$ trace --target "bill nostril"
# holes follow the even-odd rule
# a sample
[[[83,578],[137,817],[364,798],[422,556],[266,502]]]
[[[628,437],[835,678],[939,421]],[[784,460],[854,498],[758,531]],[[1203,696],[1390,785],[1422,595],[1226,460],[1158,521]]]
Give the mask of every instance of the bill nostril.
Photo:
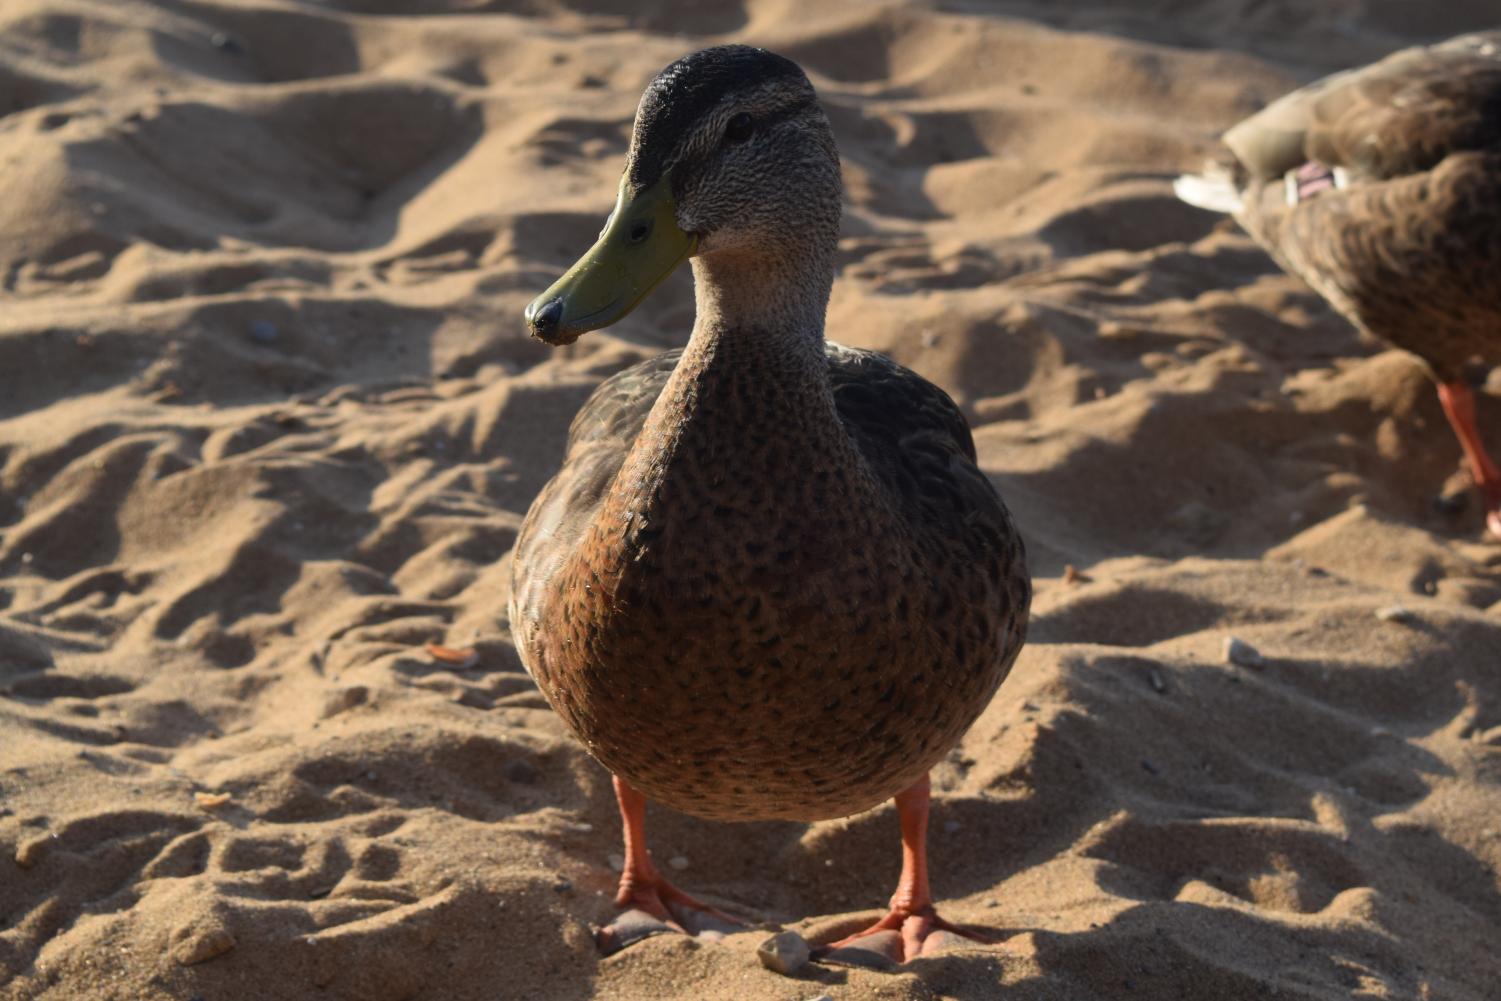
[[[629,239],[631,243],[638,244],[645,240],[651,231],[651,220],[637,220],[632,226],[629,232]]]
[[[559,298],[554,298],[537,307],[535,303],[527,311],[526,319],[534,335],[547,340],[551,334],[555,333],[561,321],[563,310],[563,301]]]

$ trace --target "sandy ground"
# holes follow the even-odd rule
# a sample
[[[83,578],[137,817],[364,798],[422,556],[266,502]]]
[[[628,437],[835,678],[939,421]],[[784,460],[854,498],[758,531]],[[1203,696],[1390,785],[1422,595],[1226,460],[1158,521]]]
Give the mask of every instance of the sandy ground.
[[[1489,543],[1431,387],[1410,359],[1366,342],[1227,223],[1173,201],[1168,179],[1198,162],[1217,131],[1293,85],[1410,43],[1487,25],[1491,0],[1145,0],[1089,3],[501,2],[8,0],[0,8],[0,983],[5,999],[710,999],[1411,999],[1486,1001],[1501,987],[1501,546]],[[790,980],[758,966],[754,931],[714,944],[660,937],[602,961],[588,929],[607,915],[618,835],[607,775],[572,742],[521,669],[506,634],[507,555],[528,502],[556,466],[569,417],[603,376],[687,337],[693,301],[685,273],[620,326],[556,351],[525,338],[520,309],[590,242],[611,204],[635,102],[655,70],[692,48],[731,38],[765,45],[801,61],[822,92],[845,159],[848,204],[830,336],[886,352],[949,389],[972,417],[982,460],[1023,526],[1039,585],[1030,644],[990,709],[935,774],[934,885],[950,918],[991,929],[1006,941],[881,973],[816,967]],[[657,857],[684,859],[678,881],[711,902],[818,936],[869,918],[892,890],[899,862],[891,808],[825,824],[715,825],[659,811],[651,816]],[[433,660],[427,641],[477,648],[472,668]],[[1259,670],[1225,663],[1231,634],[1265,655]]]

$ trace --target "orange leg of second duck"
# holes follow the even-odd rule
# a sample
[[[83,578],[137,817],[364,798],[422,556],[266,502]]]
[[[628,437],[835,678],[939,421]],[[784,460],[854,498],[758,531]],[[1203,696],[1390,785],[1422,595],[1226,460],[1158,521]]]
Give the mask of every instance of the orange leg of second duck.
[[[1488,529],[1495,535],[1501,536],[1501,471],[1488,454],[1477,428],[1474,395],[1469,385],[1462,381],[1440,384],[1438,392],[1446,415],[1461,444],[1476,483],[1486,505]]]

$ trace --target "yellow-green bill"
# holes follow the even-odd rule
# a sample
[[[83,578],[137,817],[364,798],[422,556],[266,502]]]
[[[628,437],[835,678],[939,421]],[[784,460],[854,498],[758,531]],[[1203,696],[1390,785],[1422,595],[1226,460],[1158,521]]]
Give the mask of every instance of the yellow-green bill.
[[[674,202],[666,178],[633,194],[626,180],[622,179],[617,204],[597,242],[571,269],[526,308],[525,317],[532,335],[552,345],[569,344],[583,333],[608,326],[627,315],[696,248],[697,237],[686,233],[677,225]]]

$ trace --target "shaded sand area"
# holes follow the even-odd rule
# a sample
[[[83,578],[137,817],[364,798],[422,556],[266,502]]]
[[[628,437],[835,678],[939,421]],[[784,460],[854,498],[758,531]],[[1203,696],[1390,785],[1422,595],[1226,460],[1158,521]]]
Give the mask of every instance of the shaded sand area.
[[[9,999],[734,999],[1414,999],[1484,1001],[1501,987],[1501,546],[1488,543],[1432,388],[1410,360],[1365,342],[1229,224],[1173,201],[1168,179],[1195,165],[1217,131],[1293,85],[1410,43],[1487,25],[1491,0],[1417,4],[1394,0],[1140,0],[1134,3],[627,3],[615,0],[402,3],[10,0],[0,6],[0,922],[0,996]],[[520,668],[506,633],[507,554],[528,503],[557,464],[570,416],[603,376],[685,339],[693,307],[685,273],[618,327],[555,351],[524,337],[520,309],[592,240],[612,201],[632,112],[645,81],[684,51],[730,38],[763,44],[802,62],[822,92],[843,151],[848,203],[830,335],[884,351],[951,390],[974,422],[981,457],[1024,529],[1039,585],[1031,643],[994,703],[935,776],[934,886],[951,919],[996,930],[1005,945],[919,961],[895,974],[812,967],[800,982],[761,969],[755,931],[713,946],[664,936],[602,961],[588,930],[608,914],[619,837],[607,776],[571,741]],[[818,935],[859,924],[884,903],[897,875],[896,820],[890,807],[820,825],[716,825],[655,811],[654,847],[684,886],[713,903]],[[430,640],[479,651],[468,668],[426,654]],[[1261,651],[1259,669],[1225,662],[1231,634]],[[1482,426],[1501,423],[1501,401],[1486,397]]]

